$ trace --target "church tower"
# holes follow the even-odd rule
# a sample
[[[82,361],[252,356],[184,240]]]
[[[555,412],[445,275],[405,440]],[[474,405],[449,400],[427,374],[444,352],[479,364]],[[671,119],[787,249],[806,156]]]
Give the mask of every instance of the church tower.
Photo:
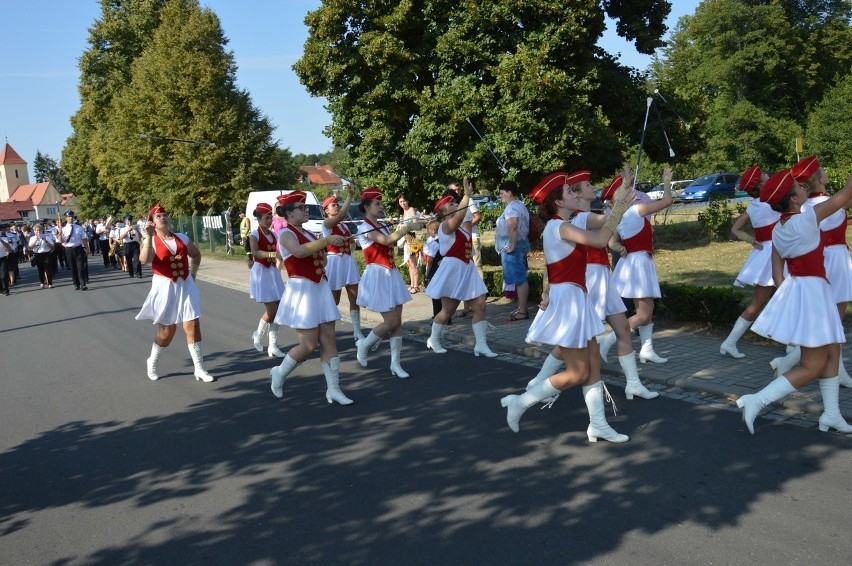
[[[7,142],[0,153],[0,202],[7,202],[18,187],[29,183],[27,163]]]

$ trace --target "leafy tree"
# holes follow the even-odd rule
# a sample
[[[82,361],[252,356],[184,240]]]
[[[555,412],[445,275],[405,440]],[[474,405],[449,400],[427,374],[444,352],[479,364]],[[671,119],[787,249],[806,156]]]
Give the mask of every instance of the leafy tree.
[[[357,0],[327,1],[305,18],[310,31],[302,58],[293,67],[311,94],[327,97],[333,121],[326,131],[336,146],[348,150],[352,173],[365,181],[410,192],[417,201],[438,193],[447,180],[467,175],[480,178],[480,186],[492,187],[505,175],[473,130],[472,124],[485,136],[488,145],[511,170],[507,174],[528,185],[555,168],[566,167],[614,170],[623,144],[631,135],[638,136],[642,122],[627,119],[642,102],[638,79],[595,46],[603,32],[605,12],[618,19],[618,31],[647,53],[659,45],[670,3],[662,0],[587,0],[522,2],[517,0],[415,0],[364,2]]]
[[[833,181],[845,182],[846,175],[852,168],[852,74],[838,79],[836,87],[829,91],[809,116],[806,141],[806,152],[819,155],[821,163],[828,169]]]
[[[297,170],[291,154],[272,141],[272,125],[253,105],[248,94],[236,86],[234,61],[216,15],[193,0],[123,2],[103,1],[104,18],[95,24],[90,39],[91,47],[81,59],[81,108],[71,123],[76,127],[65,151],[76,190],[92,208],[126,208],[141,213],[157,200],[177,214],[223,207],[244,201],[253,187],[289,186]],[[181,143],[177,139],[211,143]]]
[[[652,78],[686,117],[691,126],[685,145],[693,166],[699,169],[741,169],[756,161],[771,169],[788,164],[795,158],[793,141],[803,130],[809,113],[834,83],[836,73],[847,74],[852,63],[852,29],[849,25],[850,2],[818,0],[761,1],[753,0],[704,0],[693,15],[681,18],[663,57],[651,67]]]
[[[51,181],[61,194],[67,193],[67,178],[65,173],[58,162],[47,154],[43,154],[37,150],[36,156],[33,162],[35,181],[39,183]]]

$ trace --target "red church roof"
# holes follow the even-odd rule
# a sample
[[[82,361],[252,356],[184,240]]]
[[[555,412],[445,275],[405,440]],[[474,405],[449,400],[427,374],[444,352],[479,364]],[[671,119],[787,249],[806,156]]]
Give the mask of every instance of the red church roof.
[[[27,162],[21,158],[13,148],[12,148],[7,142],[0,153],[0,165],[15,164],[26,164]]]
[[[30,211],[34,210],[33,203],[30,201],[25,201],[23,202],[12,202],[0,203],[0,221],[6,222],[15,221],[20,221],[22,218],[21,211]]]

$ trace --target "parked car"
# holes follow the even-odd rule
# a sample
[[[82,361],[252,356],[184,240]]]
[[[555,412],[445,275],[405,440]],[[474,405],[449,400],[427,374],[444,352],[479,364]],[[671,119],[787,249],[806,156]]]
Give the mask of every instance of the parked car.
[[[683,191],[678,199],[682,202],[686,202],[705,201],[717,198],[733,198],[736,191],[736,184],[740,175],[733,173],[714,173],[701,176],[688,185]]]
[[[365,215],[359,208],[360,200],[353,200],[350,206],[347,219],[341,222],[346,225],[353,234],[357,234],[359,226],[364,219]],[[384,218],[386,213],[382,212],[380,218]],[[353,241],[358,242],[357,238]]]
[[[681,180],[677,181],[672,181],[672,197],[675,199],[679,198],[684,189],[694,181],[692,180]],[[654,200],[658,200],[662,198],[664,193],[663,183],[653,186],[653,189],[647,192],[648,197]]]
[[[491,203],[495,202],[500,200],[492,195],[473,195],[470,199],[474,202],[480,207],[486,206]]]

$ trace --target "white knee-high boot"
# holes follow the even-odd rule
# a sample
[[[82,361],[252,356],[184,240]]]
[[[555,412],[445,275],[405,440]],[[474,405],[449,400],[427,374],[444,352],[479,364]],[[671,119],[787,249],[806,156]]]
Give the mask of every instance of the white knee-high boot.
[[[786,349],[787,352],[785,356],[777,357],[770,361],[770,365],[775,372],[775,376],[778,377],[785,374],[799,363],[801,356],[801,351],[800,346],[787,346]]]
[[[159,356],[164,349],[155,342],[152,346],[150,357],[146,359],[147,373],[148,378],[152,380],[159,380],[158,367]]]
[[[616,334],[613,332],[611,332],[605,335],[604,335],[598,339],[598,345],[601,358],[604,363],[608,363],[608,354],[610,350],[617,340]]]
[[[364,339],[356,342],[357,354],[357,359],[362,367],[367,367],[368,364],[367,357],[369,351],[376,351],[381,340],[381,337],[377,335],[372,331]]]
[[[486,333],[487,331],[487,321],[484,320],[477,323],[472,324],[472,328],[475,336],[475,343],[474,352],[475,356],[483,355],[489,358],[497,357],[499,355],[490,349],[487,343]]]
[[[852,432],[852,427],[845,420],[840,412],[839,405],[839,381],[837,377],[832,378],[825,378],[819,379],[819,385],[823,400],[824,410],[819,419],[819,430],[825,432],[832,428],[844,433],[848,433]]]
[[[350,314],[350,320],[353,327],[353,335],[356,342],[360,340],[364,339],[361,328],[360,310],[351,310],[349,314]]]
[[[513,432],[518,432],[520,418],[527,409],[536,403],[560,393],[560,391],[551,384],[549,379],[546,379],[528,391],[520,395],[509,395],[501,399],[501,406],[507,408],[507,424]]]
[[[286,377],[300,364],[287,354],[286,354],[280,365],[272,368],[270,371],[271,381],[271,389],[274,395],[278,398],[283,398],[283,387]]]
[[[653,324],[649,324],[647,325],[638,327],[639,335],[640,335],[641,347],[639,355],[639,359],[641,363],[651,362],[660,364],[665,363],[669,360],[660,356],[654,351],[653,344]]]
[[[737,346],[737,342],[750,327],[752,322],[740,317],[736,321],[732,330],[728,336],[723,342],[720,347],[720,354],[725,355],[726,354],[738,359],[746,356],[739,352]]]
[[[350,405],[354,401],[350,399],[341,391],[339,384],[339,373],[340,361],[339,357],[334,357],[327,362],[321,362],[321,364],[327,385],[326,398],[329,404],[336,402],[342,405]]]
[[[391,361],[390,370],[393,375],[403,379],[411,376],[402,368],[400,364],[403,339],[402,336],[394,336],[390,338]]]
[[[278,346],[279,325],[276,323],[270,323],[268,333],[269,340],[267,352],[268,357],[279,357],[283,358],[286,354]]]
[[[252,338],[255,349],[259,352],[263,352],[263,346],[262,341],[265,339],[270,327],[270,323],[262,319],[258,323],[258,329],[252,334]]]
[[[433,321],[431,328],[431,334],[427,341],[427,348],[436,353],[443,354],[448,351],[441,345],[441,335],[446,326],[437,323]]]
[[[206,382],[214,382],[214,377],[208,373],[204,367],[203,363],[202,342],[196,342],[188,345],[188,347],[194,366],[194,374],[196,379]]]
[[[630,438],[626,435],[618,433],[606,421],[602,383],[598,382],[592,385],[582,387],[583,394],[584,398],[590,418],[590,423],[587,429],[587,437],[590,442],[596,442],[600,438],[615,443],[620,443],[627,442]]]
[[[618,360],[624,372],[626,379],[625,395],[628,400],[632,400],[635,395],[645,399],[652,399],[659,396],[658,392],[648,390],[642,383],[638,374],[638,370],[634,351],[629,354],[624,356],[619,356]]]
[[[556,373],[563,367],[563,361],[555,357],[550,352],[544,362],[538,374],[532,379],[528,383],[526,387],[527,392],[530,389]]]
[[[776,378],[765,387],[756,393],[742,396],[736,402],[738,407],[742,408],[742,413],[743,419],[750,433],[754,435],[754,422],[760,411],[770,404],[783,398],[792,393],[796,390],[783,375]]]

